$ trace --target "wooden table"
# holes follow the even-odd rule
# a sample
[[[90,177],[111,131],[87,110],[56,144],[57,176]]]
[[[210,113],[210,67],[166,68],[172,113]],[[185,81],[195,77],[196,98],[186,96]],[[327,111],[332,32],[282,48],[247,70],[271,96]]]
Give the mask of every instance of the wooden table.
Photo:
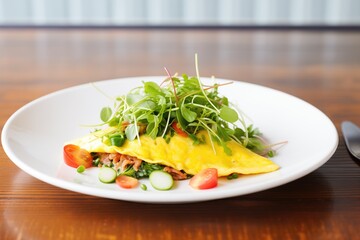
[[[192,29],[10,29],[0,29],[0,126],[3,126],[12,113],[25,104],[45,94],[74,85],[99,80],[131,76],[164,75],[163,67],[182,73],[194,74],[194,52],[199,53],[202,75],[232,79],[259,84],[284,91],[308,101],[329,116],[339,131],[340,140],[338,149],[327,163],[307,176],[282,186],[253,194],[220,200],[188,204],[170,205],[143,204],[92,197],[61,189],[40,181],[17,168],[0,147],[0,239],[202,239],[360,239],[360,166],[350,156],[345,147],[340,130],[340,123],[344,120],[352,120],[360,125],[360,32],[342,31],[258,30]]]

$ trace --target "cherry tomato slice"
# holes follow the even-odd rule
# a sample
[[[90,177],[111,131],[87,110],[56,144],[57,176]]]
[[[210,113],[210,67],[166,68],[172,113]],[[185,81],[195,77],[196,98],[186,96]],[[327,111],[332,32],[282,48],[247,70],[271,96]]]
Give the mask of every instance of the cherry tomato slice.
[[[124,175],[119,175],[116,179],[116,184],[123,188],[127,188],[128,189],[136,187],[138,185],[139,181],[135,178]]]
[[[183,137],[187,137],[189,135],[184,131],[182,130],[178,122],[173,122],[171,125],[171,126],[177,134]]]
[[[216,168],[208,168],[201,171],[197,174],[193,176],[190,180],[189,185],[194,188],[196,189],[200,189],[200,190],[213,188],[217,186],[218,182],[218,173]]]
[[[92,160],[93,160],[91,155],[87,150],[83,149],[76,145],[70,144],[64,146],[63,150],[64,160],[67,165],[76,168],[82,165],[86,168],[88,168],[92,166]]]

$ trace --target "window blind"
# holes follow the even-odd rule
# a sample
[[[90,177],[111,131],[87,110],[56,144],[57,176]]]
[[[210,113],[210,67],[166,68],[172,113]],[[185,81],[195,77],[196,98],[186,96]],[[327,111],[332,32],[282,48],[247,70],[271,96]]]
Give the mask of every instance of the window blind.
[[[230,26],[253,25],[360,25],[360,0],[354,0],[0,0],[0,25],[102,25],[165,25],[221,25]]]

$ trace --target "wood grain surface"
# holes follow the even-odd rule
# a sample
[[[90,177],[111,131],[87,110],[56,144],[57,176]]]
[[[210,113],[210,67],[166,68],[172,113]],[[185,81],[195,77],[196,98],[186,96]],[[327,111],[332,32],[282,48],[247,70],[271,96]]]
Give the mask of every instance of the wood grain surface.
[[[360,32],[342,31],[282,31],[198,29],[0,29],[0,128],[4,125],[7,119],[20,107],[39,97],[57,90],[87,82],[132,76],[164,75],[164,66],[180,73],[195,74],[194,53],[199,53],[201,75],[218,77],[254,83],[277,89],[304,99],[328,115],[338,129],[339,135],[339,148],[327,163],[315,171],[300,179],[276,188],[252,194],[220,200],[196,203],[171,205],[161,204],[141,204],[93,197],[61,189],[40,181],[24,172],[12,163],[0,146],[0,239],[173,239],[275,239],[360,239],[360,165],[348,154],[340,130],[340,122],[350,120],[360,125]]]

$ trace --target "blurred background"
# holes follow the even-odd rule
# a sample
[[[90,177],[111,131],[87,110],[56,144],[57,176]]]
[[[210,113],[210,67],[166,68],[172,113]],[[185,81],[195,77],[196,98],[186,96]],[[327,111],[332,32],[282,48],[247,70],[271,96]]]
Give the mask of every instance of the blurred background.
[[[0,0],[0,26],[103,26],[311,26],[353,26],[360,25],[360,0],[354,0],[148,0],[28,0]]]

